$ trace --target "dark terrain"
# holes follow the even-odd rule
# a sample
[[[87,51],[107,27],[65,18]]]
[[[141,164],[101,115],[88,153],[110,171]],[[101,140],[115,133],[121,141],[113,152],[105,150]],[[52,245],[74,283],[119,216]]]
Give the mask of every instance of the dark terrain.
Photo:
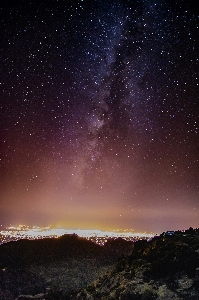
[[[142,241],[136,242],[132,253],[119,259],[117,263],[113,269],[102,276],[96,281],[82,290],[74,299],[83,300],[93,299],[114,300],[151,300],[155,299],[160,300],[168,300],[172,299],[179,300],[199,300],[199,229],[190,229],[182,233],[181,231],[164,233],[158,237],[153,238],[150,242]]]
[[[168,300],[172,299],[179,300],[199,300],[199,229],[190,229],[183,232],[179,231],[163,233],[149,241],[138,241],[134,245],[121,239],[111,240],[103,247],[76,236],[67,236],[57,239],[48,239],[33,241],[23,240],[6,244],[0,246],[0,256],[1,280],[0,285],[1,289],[0,300],[7,300],[19,299],[74,300],[150,300]],[[35,296],[22,297],[22,294]]]
[[[62,289],[62,294],[73,293],[77,291],[92,282],[113,266],[117,259],[122,253],[132,251],[133,247],[133,242],[128,242],[120,238],[116,240],[110,239],[104,247],[100,246],[83,238],[81,238],[75,235],[65,235],[57,239],[48,238],[39,240],[20,240],[16,242],[9,242],[0,246],[0,300],[14,300],[18,295],[25,294],[29,294],[34,295],[45,291],[49,286],[56,290]]]

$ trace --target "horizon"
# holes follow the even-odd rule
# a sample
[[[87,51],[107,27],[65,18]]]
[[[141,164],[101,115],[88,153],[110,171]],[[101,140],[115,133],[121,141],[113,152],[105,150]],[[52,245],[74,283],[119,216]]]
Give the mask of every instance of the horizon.
[[[1,239],[0,240],[0,244],[6,243],[12,241],[17,241],[21,239],[26,239],[31,240],[49,238],[59,238],[65,236],[71,236],[75,235],[79,238],[84,238],[98,244],[102,246],[110,239],[116,239],[121,238],[127,240],[133,241],[143,239],[150,239],[158,235],[154,233],[140,233],[132,231],[125,231],[117,230],[113,231],[93,230],[72,229],[60,228],[61,227],[54,228],[51,226],[44,227],[21,225],[17,226],[13,226],[5,227],[0,230]]]
[[[183,233],[183,236],[186,232],[191,233],[199,229],[199,228],[195,228],[195,229],[191,227],[187,229],[174,231],[172,230],[160,233],[135,232],[132,230],[127,230],[129,229],[123,230],[119,229],[114,231],[91,230],[73,229],[59,228],[61,227],[54,228],[51,226],[42,227],[34,226],[28,226],[23,224],[23,225],[4,227],[0,229],[0,245],[6,243],[13,241],[17,241],[22,239],[31,240],[39,240],[48,238],[53,239],[60,238],[66,236],[74,236],[74,235],[78,238],[83,238],[91,241],[101,246],[105,245],[109,240],[123,239],[123,240],[135,242],[141,240],[145,240],[149,241],[155,237],[159,237],[165,234],[169,235],[173,235],[175,233]],[[1,227],[4,225],[0,225]]]
[[[42,226],[36,225],[16,224],[1,224],[0,227],[0,233],[2,231],[1,227],[8,229],[6,230],[25,231],[36,231],[40,232],[45,230],[47,233],[47,231],[54,232],[65,232],[69,234],[76,234],[79,236],[77,233],[79,232],[81,236],[89,233],[96,233],[97,235],[102,233],[106,234],[106,233],[110,234],[110,233],[117,235],[123,235],[127,236],[131,235],[148,236],[153,236],[162,234],[163,232],[176,231],[181,231],[183,232],[190,229],[190,228],[194,229],[194,230],[199,228],[190,226],[186,228],[180,229],[170,229],[160,232],[151,232],[144,230],[146,231],[136,231],[133,229],[123,229],[119,228],[110,230],[101,229],[97,228],[93,229],[85,228],[80,228],[76,227],[72,228],[60,226],[46,225]]]
[[[86,228],[80,228],[76,227],[72,228],[68,227],[60,226],[46,225],[42,226],[36,225],[16,224],[4,224],[6,225],[1,224],[0,226],[0,230],[1,232],[1,227],[4,228],[6,228],[10,230],[15,229],[13,230],[18,230],[25,231],[30,229],[31,230],[40,230],[44,229],[47,231],[67,231],[72,233],[73,232],[78,232],[78,231],[82,233],[85,232],[95,232],[99,234],[100,233],[106,233],[125,234],[154,234],[154,235],[158,233],[146,232],[148,231],[136,232],[135,230],[131,229],[121,229],[121,228],[109,230],[102,229],[96,228],[92,229]]]

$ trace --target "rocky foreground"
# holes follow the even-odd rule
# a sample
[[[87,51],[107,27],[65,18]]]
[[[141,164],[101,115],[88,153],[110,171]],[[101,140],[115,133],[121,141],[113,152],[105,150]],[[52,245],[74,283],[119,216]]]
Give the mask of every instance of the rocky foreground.
[[[28,299],[61,300],[115,300],[150,300],[154,299],[161,300],[185,300],[189,299],[194,300],[199,300],[199,229],[191,229],[184,232],[170,232],[164,233],[148,242],[146,241],[139,241],[134,244],[134,248],[132,251],[132,245],[121,241],[111,241],[103,248],[99,248],[77,238],[73,240],[74,244],[78,253],[76,257],[80,257],[79,264],[83,263],[83,271],[81,274],[87,273],[92,275],[85,282],[84,288],[77,285],[74,289],[68,288],[63,289],[59,281],[56,281],[58,275],[55,276],[55,281],[52,280],[53,288],[47,287],[48,282],[44,281],[43,289],[36,293],[18,293],[18,297],[12,298],[8,294],[7,298],[0,298],[3,300],[11,300],[15,299],[19,300]],[[96,274],[92,274],[92,266],[87,267],[91,260],[101,268],[103,264],[99,264],[99,260],[104,260],[102,269],[97,279]],[[63,278],[68,279],[68,284],[75,273],[68,273],[67,265],[63,270]],[[89,249],[84,248],[85,254],[90,257],[83,262],[82,252],[79,248],[81,245]],[[64,264],[64,257],[54,262]],[[45,273],[42,277],[40,272],[40,278],[48,278]],[[67,280],[63,280],[64,283],[67,287]],[[31,254],[29,258],[32,268]],[[110,265],[111,257],[114,264]],[[119,260],[115,257],[120,254]],[[51,268],[51,278],[53,273]],[[48,259],[46,263],[50,264]],[[81,272],[81,268],[77,269]],[[121,255],[122,251],[125,254]],[[34,269],[39,271],[39,268]],[[68,274],[68,277],[64,275]]]
[[[190,229],[185,232],[165,233],[149,242],[144,241],[136,242],[134,249],[131,255],[121,258],[112,271],[105,274],[93,283],[78,293],[77,296],[70,299],[87,300],[92,300],[96,299],[107,300],[111,300],[115,299],[122,300],[150,300],[154,299],[161,300],[166,300],[173,299],[177,300],[184,299],[199,300],[199,230],[194,230]]]

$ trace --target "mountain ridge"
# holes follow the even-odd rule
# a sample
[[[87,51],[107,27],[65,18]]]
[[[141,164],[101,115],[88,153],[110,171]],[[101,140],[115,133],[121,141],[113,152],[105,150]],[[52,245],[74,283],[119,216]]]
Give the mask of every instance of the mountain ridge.
[[[153,238],[149,241],[141,240],[134,243],[119,239],[110,239],[103,247],[75,235],[65,235],[56,240],[48,239],[33,241],[17,241],[0,247],[0,283],[0,300],[28,299],[63,300],[172,300],[199,300],[199,229],[191,228],[185,231],[169,231]]]

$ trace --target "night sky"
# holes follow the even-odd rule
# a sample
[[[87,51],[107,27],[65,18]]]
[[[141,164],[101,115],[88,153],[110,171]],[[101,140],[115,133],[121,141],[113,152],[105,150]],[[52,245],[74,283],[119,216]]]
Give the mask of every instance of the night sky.
[[[134,0],[128,1],[110,0],[32,1],[8,1],[3,0],[0,5],[1,11],[1,74],[0,165],[0,223],[7,224],[48,225],[74,228],[111,230],[116,229],[132,229],[136,231],[158,232],[199,227],[199,18],[197,1],[179,0]]]

